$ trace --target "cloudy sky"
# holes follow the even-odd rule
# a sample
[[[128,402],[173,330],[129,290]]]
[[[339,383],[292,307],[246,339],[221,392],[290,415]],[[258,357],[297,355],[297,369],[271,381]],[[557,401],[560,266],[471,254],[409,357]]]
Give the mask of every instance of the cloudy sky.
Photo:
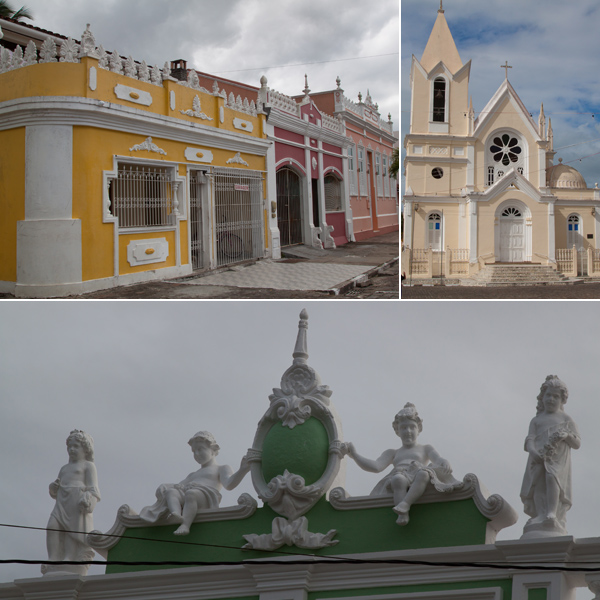
[[[542,101],[546,117],[552,120],[557,162],[559,157],[582,173],[589,188],[600,182],[600,81],[592,74],[597,72],[600,64],[600,44],[597,32],[600,21],[600,4],[595,0],[579,0],[569,3],[559,0],[445,0],[443,4],[446,18],[464,64],[471,58],[470,92],[477,116],[502,83],[506,71],[499,67],[507,61],[513,68],[508,70],[509,80],[537,123]],[[412,55],[420,60],[435,21],[439,4],[439,0],[401,0],[401,80],[402,134],[408,131],[410,99],[409,75]]]
[[[166,61],[182,58],[187,60],[190,67],[256,86],[262,75],[266,75],[270,87],[290,96],[303,93],[305,72],[312,92],[334,89],[339,75],[347,97],[356,101],[359,92],[365,95],[368,88],[386,121],[389,112],[397,125],[399,114],[398,76],[399,50],[399,13],[397,0],[381,0],[366,7],[361,0],[235,0],[67,0],[26,0],[34,15],[33,25],[79,39],[88,22],[98,42],[108,51],[116,50],[122,55],[162,67]],[[15,7],[21,6],[22,0],[12,0]]]
[[[581,449],[572,453],[574,504],[568,515],[568,532],[577,538],[600,536],[596,494],[600,453],[597,362],[600,325],[595,303],[546,302],[333,303],[318,302],[113,302],[7,302],[0,304],[0,380],[2,384],[0,523],[44,527],[53,506],[47,487],[67,460],[65,440],[71,428],[86,429],[94,438],[102,499],[94,513],[95,527],[105,532],[113,525],[118,507],[125,502],[137,510],[153,502],[155,488],[162,482],[183,479],[195,466],[186,440],[199,429],[212,430],[222,448],[218,461],[235,466],[252,443],[256,425],[268,406],[268,395],[291,363],[299,312],[305,304],[309,313],[309,363],[333,391],[332,399],[342,420],[345,441],[353,441],[361,454],[375,458],[384,450],[401,444],[390,426],[394,415],[408,401],[415,403],[425,423],[420,442],[432,444],[452,465],[457,479],[474,472],[491,492],[500,494],[520,513],[519,523],[501,532],[499,539],[519,539],[525,521],[519,492],[527,457],[522,445],[534,413],[540,385],[548,374],[559,374],[571,392],[565,409],[578,424],[583,442]],[[46,559],[44,532],[1,528],[0,558]],[[345,487],[351,495],[368,494],[381,476],[364,472],[349,462]],[[38,575],[38,566],[0,566],[0,582]],[[256,495],[248,477],[237,489],[224,493],[223,506],[233,505],[242,491]],[[577,600],[589,600],[593,594],[581,590]],[[103,572],[103,567],[93,567],[89,573]]]

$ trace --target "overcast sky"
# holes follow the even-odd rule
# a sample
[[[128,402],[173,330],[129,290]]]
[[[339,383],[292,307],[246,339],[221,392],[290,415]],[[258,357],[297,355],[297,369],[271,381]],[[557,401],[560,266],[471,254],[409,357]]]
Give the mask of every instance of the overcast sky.
[[[600,39],[597,34],[600,23],[600,4],[595,0],[578,0],[574,2],[553,0],[445,0],[443,4],[446,19],[463,63],[472,60],[469,91],[473,98],[475,114],[479,114],[504,80],[505,70],[499,67],[507,61],[513,68],[508,70],[509,80],[537,123],[542,101],[547,120],[551,119],[554,133],[555,163],[559,157],[582,173],[589,188],[600,182],[600,80],[592,73],[597,73],[600,65]],[[410,85],[409,78],[412,54],[420,61],[437,15],[440,0],[401,0],[401,42],[402,136],[409,131]]]
[[[598,343],[600,328],[596,303],[546,302],[368,302],[287,302],[7,302],[0,304],[0,377],[4,409],[0,423],[1,480],[0,523],[45,527],[53,505],[47,488],[67,459],[65,440],[71,428],[85,429],[94,437],[101,498],[94,512],[94,527],[105,532],[113,525],[118,507],[126,503],[136,510],[153,503],[155,489],[160,483],[181,480],[196,467],[186,440],[198,430],[211,430],[221,447],[219,462],[237,467],[242,456],[252,444],[257,424],[269,405],[268,397],[291,362],[300,310],[306,305],[309,313],[309,363],[333,391],[332,400],[342,420],[345,441],[353,441],[361,454],[375,459],[383,450],[401,446],[390,425],[395,414],[408,400],[415,404],[425,424],[419,442],[430,443],[450,462],[458,479],[474,472],[491,492],[501,494],[520,514],[519,523],[501,532],[498,539],[519,539],[525,520],[519,493],[527,456],[522,448],[541,385],[547,374],[557,374],[570,389],[566,410],[579,426],[583,447],[572,453],[574,506],[568,514],[568,531],[577,538],[600,536],[596,495],[599,470]],[[1,528],[0,558],[46,559],[45,533]],[[347,463],[346,488],[351,495],[368,494],[381,476],[360,471],[354,463]],[[0,582],[39,575],[38,566],[0,566]],[[249,476],[237,489],[224,493],[222,506],[232,506],[243,491],[255,495]],[[577,600],[588,600],[593,594],[581,590]],[[92,567],[89,574],[103,572],[103,567]]]
[[[368,88],[386,121],[390,112],[398,130],[399,105],[398,82],[399,68],[399,13],[397,0],[380,0],[367,6],[360,0],[214,0],[26,0],[34,15],[33,25],[79,39],[88,22],[97,40],[108,51],[116,50],[122,55],[162,67],[166,61],[182,58],[187,60],[189,67],[260,87],[260,76],[267,75],[269,87],[288,95],[302,94],[305,72],[313,92],[335,89],[338,75],[346,96],[356,102],[359,91],[365,96]],[[21,7],[22,0],[12,0],[11,4]]]

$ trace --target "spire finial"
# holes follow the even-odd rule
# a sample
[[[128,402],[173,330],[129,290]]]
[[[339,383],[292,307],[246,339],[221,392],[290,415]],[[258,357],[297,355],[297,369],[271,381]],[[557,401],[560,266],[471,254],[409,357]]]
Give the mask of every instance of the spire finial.
[[[443,0],[440,0],[440,7],[438,11],[438,13],[443,13],[445,12],[443,8]]]
[[[295,348],[293,354],[294,364],[302,363],[306,363],[308,356],[307,342],[308,314],[305,308],[303,309],[300,314],[300,319],[298,327],[298,333]]]
[[[307,74],[305,74],[305,85],[304,90],[305,96],[308,96],[309,92],[311,91],[308,85]]]

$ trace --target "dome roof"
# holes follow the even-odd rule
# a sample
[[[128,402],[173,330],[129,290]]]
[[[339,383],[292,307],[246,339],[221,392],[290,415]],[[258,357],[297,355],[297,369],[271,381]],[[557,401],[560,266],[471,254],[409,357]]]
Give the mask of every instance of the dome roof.
[[[586,189],[587,187],[586,183],[583,177],[575,168],[562,164],[562,159],[559,159],[559,164],[555,165],[548,169],[548,176],[550,188],[563,188]]]

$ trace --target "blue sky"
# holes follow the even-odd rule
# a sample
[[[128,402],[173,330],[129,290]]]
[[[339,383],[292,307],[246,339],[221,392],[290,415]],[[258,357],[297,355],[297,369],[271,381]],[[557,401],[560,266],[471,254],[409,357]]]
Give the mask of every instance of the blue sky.
[[[557,162],[559,157],[582,173],[589,188],[600,181],[600,153],[600,143],[600,83],[596,74],[600,66],[600,44],[597,33],[600,22],[600,4],[595,0],[579,0],[573,3],[566,3],[560,0],[446,0],[444,4],[445,16],[454,38],[463,63],[472,60],[470,88],[476,114],[483,109],[503,81],[505,71],[499,67],[507,61],[513,68],[509,70],[509,80],[536,121],[543,101],[546,118],[552,121]],[[420,60],[437,15],[439,0],[401,0],[401,80],[402,136],[407,133],[410,102],[409,74],[412,54]]]

